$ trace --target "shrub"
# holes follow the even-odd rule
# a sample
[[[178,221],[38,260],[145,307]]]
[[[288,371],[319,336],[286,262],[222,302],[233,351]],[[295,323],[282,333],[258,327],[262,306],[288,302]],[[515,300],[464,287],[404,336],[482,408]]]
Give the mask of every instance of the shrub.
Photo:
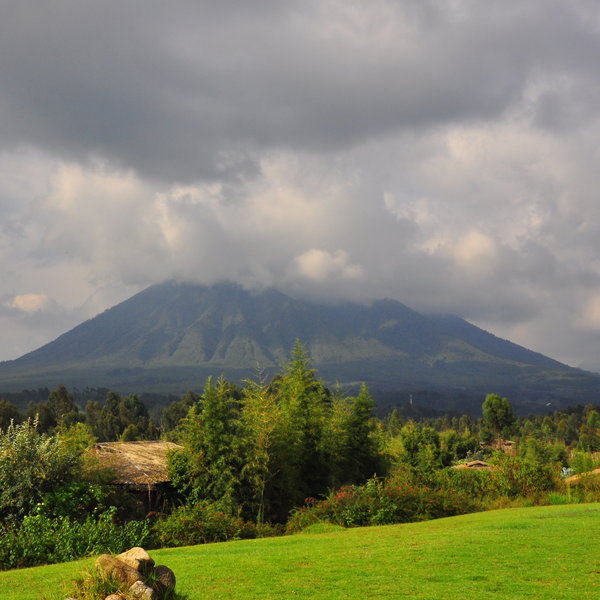
[[[152,546],[151,528],[149,521],[131,521],[121,525],[113,523],[116,508],[112,507],[97,518],[89,517],[82,522],[78,522],[67,517],[50,518],[42,514],[35,514],[25,517],[18,526],[5,526],[0,533],[0,570],[69,561],[89,555],[108,552],[117,553],[133,546]]]
[[[216,504],[205,500],[190,506],[179,507],[168,516],[156,522],[155,527],[156,536],[161,546],[174,547],[232,540],[232,539],[253,538],[257,537],[256,525],[246,522],[238,516],[232,516],[223,510]]]
[[[108,509],[107,503],[108,493],[103,486],[92,484],[82,481],[66,483],[44,494],[35,509],[36,514],[42,514],[50,518],[67,517],[78,521],[85,520],[87,515],[97,515]]]
[[[578,482],[574,485],[566,486],[566,492],[573,503],[574,502],[584,502],[588,503],[595,502],[600,502],[600,476],[591,474],[589,475],[582,475]]]
[[[523,497],[532,499],[536,496],[554,489],[560,485],[559,464],[540,465],[529,462],[518,457],[514,457],[498,452],[491,461],[494,467],[490,474],[490,491],[496,495],[510,498]]]
[[[318,501],[312,498],[307,498],[303,506],[293,511],[287,525],[287,531],[292,534],[320,522],[327,522],[347,527],[388,524],[424,520],[465,513],[480,508],[478,504],[461,491],[439,487],[430,487],[409,473],[401,472],[385,480],[373,478],[361,486],[345,486],[329,494],[324,500]]]
[[[78,453],[64,448],[58,437],[50,437],[37,432],[37,420],[32,422],[29,420],[19,425],[10,424],[6,431],[0,431],[0,521],[11,519],[19,520],[30,512],[43,495],[58,486],[73,481],[78,464]]]
[[[600,462],[596,459],[595,461],[592,454],[587,452],[574,452],[571,458],[569,466],[573,469],[573,473],[580,474],[588,472],[600,466]]]

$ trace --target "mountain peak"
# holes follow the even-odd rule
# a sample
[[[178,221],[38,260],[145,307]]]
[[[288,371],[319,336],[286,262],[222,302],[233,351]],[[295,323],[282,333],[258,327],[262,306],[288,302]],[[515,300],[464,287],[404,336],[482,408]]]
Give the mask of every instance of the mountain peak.
[[[328,381],[348,384],[365,381],[373,388],[383,390],[415,388],[495,391],[537,389],[540,396],[568,393],[573,396],[585,389],[598,389],[599,378],[568,367],[551,359],[488,333],[455,316],[426,316],[392,299],[379,300],[368,306],[351,303],[328,306],[294,299],[274,289],[248,290],[235,283],[222,282],[209,286],[187,282],[167,281],[149,288],[67,332],[52,342],[14,361],[0,366],[0,389],[71,382],[81,386],[128,387],[140,392],[159,388],[184,392],[194,378],[198,388],[207,374],[222,374],[236,381],[252,375],[258,366],[273,374],[287,359],[295,340],[300,339],[308,349],[321,376]]]

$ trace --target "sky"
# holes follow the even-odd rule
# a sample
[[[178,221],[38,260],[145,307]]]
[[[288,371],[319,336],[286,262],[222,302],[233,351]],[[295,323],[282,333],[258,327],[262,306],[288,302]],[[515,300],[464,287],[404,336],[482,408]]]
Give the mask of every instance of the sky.
[[[150,285],[172,278],[209,284],[226,279],[251,288],[274,287],[295,297],[329,303],[394,298],[423,313],[454,313],[487,330],[574,366],[600,370],[600,4],[594,0],[323,0],[102,0],[0,0],[0,360],[15,359]]]

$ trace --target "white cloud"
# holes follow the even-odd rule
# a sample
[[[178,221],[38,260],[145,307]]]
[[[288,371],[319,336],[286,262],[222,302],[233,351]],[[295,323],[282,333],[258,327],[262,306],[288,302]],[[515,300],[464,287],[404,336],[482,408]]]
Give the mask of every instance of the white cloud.
[[[293,270],[301,277],[320,282],[333,278],[339,277],[345,279],[354,279],[358,278],[362,275],[363,271],[359,264],[349,264],[349,255],[343,250],[337,250],[333,253],[328,252],[320,249],[310,249],[294,259],[293,266]]]
[[[14,308],[27,313],[36,312],[45,308],[48,304],[48,297],[44,294],[38,294],[31,293],[27,294],[16,295],[8,305],[10,308]]]

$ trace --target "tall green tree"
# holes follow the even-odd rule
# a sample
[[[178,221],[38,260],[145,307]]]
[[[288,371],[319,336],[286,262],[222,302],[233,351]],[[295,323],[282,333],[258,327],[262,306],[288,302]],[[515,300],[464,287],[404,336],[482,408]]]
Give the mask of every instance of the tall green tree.
[[[186,493],[191,502],[207,499],[220,502],[224,505],[232,508],[239,503],[242,458],[241,445],[243,441],[240,417],[240,393],[237,387],[221,378],[214,384],[209,377],[199,402],[190,408],[188,415],[181,424],[177,437],[185,449],[178,455],[173,455],[169,461],[174,477],[174,482],[182,493]]]
[[[57,389],[52,391],[49,395],[48,402],[48,407],[52,415],[55,425],[69,426],[80,421],[79,409],[75,403],[73,396],[62,383]]]
[[[340,404],[345,405],[341,413],[341,418],[335,419],[332,413],[332,423],[338,420],[338,426],[329,434],[339,445],[336,458],[330,466],[336,475],[334,481],[335,487],[343,484],[360,484],[377,474],[383,475],[384,467],[378,441],[375,435],[374,401],[365,383],[362,383],[358,396],[336,401],[335,413],[339,411]]]
[[[282,510],[287,503],[287,511],[293,505],[300,505],[306,497],[322,493],[326,490],[328,478],[328,461],[323,442],[324,427],[331,405],[329,394],[322,382],[316,376],[316,371],[311,367],[309,354],[298,339],[293,349],[291,359],[282,375],[274,381],[273,385],[281,410],[283,423],[282,430],[286,445],[280,474],[277,483],[283,496],[281,504]]]
[[[275,396],[265,384],[247,380],[243,393],[241,416],[244,441],[244,463],[241,471],[242,479],[245,485],[244,504],[256,522],[261,523],[265,520],[265,516],[270,513],[270,500],[268,487],[276,473],[280,471],[282,467],[279,461],[283,441],[281,436],[282,414]]]
[[[498,436],[508,432],[515,422],[515,418],[511,403],[507,398],[503,398],[496,394],[487,394],[484,402],[482,406],[483,418],[484,425],[492,431]]]

